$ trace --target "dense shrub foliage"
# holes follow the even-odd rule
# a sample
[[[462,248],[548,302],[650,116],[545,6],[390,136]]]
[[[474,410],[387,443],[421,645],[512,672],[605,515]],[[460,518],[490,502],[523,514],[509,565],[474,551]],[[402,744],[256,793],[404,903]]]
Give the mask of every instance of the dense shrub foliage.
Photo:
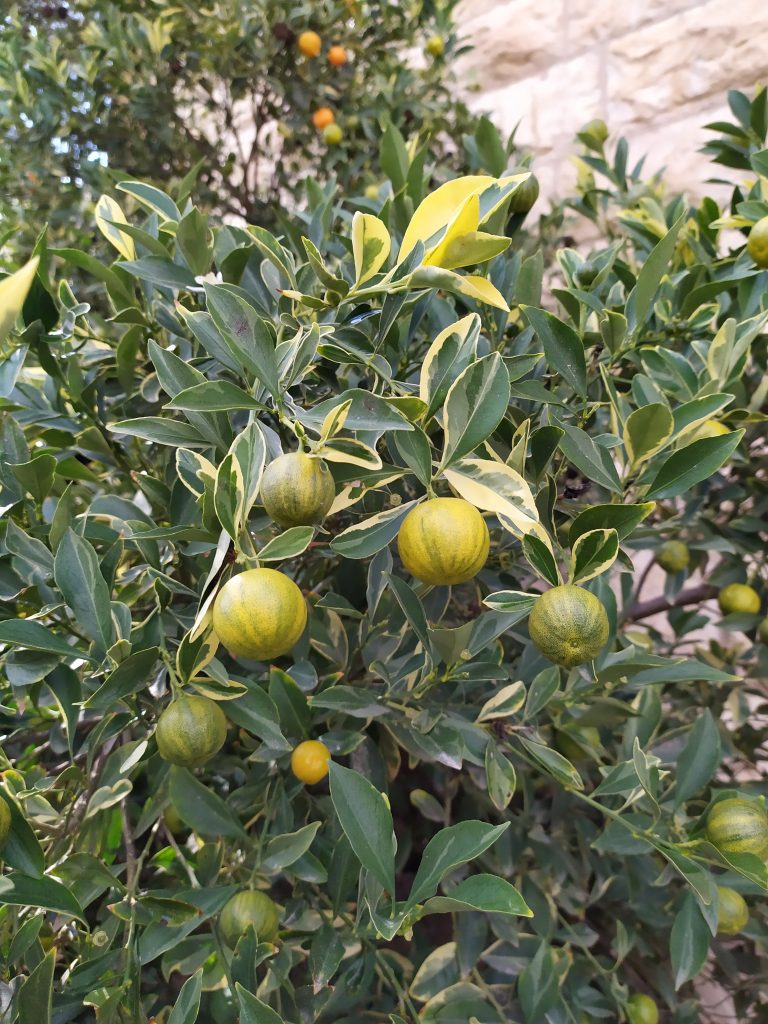
[[[6,1020],[228,1022],[253,1024],[655,1021],[695,1022],[724,994],[734,998],[739,1021],[762,1017],[767,823],[759,767],[764,756],[766,447],[765,443],[767,275],[746,252],[743,233],[768,214],[765,98],[733,97],[743,142],[750,178],[724,210],[710,197],[693,206],[628,170],[626,143],[606,144],[598,125],[585,132],[581,192],[571,205],[606,235],[595,249],[551,249],[522,234],[531,181],[484,122],[466,150],[476,172],[433,189],[422,152],[389,128],[381,145],[382,198],[356,201],[313,188],[308,211],[276,236],[260,225],[229,226],[194,206],[188,192],[125,179],[99,203],[95,222],[115,249],[115,263],[40,239],[33,260],[0,283],[2,431],[0,547],[4,873],[0,881],[1,996]],[[326,517],[321,480],[306,475],[282,491],[277,458],[299,449],[332,472],[335,497]],[[464,499],[447,535],[402,531],[405,520],[440,498]],[[650,593],[645,565],[657,552],[668,570],[663,594]],[[567,583],[571,588],[552,614],[538,595]],[[303,624],[291,650],[253,657]],[[81,302],[73,272],[100,285]],[[463,579],[451,586],[420,582],[414,573]],[[236,595],[251,575],[259,600]],[[275,586],[299,604],[270,604]]]

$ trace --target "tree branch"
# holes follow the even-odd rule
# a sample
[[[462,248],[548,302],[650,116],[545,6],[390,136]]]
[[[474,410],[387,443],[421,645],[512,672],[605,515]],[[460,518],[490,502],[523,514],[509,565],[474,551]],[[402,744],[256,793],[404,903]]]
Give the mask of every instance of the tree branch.
[[[682,607],[687,605],[696,604],[714,597],[717,593],[717,588],[708,584],[703,584],[683,591],[671,602],[664,596],[637,603],[630,607],[623,620],[633,622],[676,607]]]

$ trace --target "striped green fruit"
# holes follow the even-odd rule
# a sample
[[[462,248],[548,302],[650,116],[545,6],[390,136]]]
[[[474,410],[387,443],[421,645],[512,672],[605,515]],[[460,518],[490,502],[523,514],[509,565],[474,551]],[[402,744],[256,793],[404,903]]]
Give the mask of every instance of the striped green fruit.
[[[0,850],[4,847],[8,840],[12,825],[12,818],[10,809],[5,799],[0,796]]]
[[[595,659],[606,643],[609,635],[609,624],[606,611],[601,601],[592,593],[574,585],[562,585],[546,591],[536,600],[529,618],[529,630],[531,638],[538,650],[549,660],[568,669]]]
[[[663,543],[658,550],[656,558],[659,565],[668,573],[676,573],[682,571],[687,568],[690,562],[690,553],[686,544],[680,541],[674,540],[670,540]]]
[[[204,764],[220,750],[226,738],[227,722],[225,715],[217,703],[204,696],[185,694],[173,700],[161,714],[156,727],[156,740],[159,753],[163,759],[173,764],[188,767],[196,767]]]
[[[718,935],[734,936],[741,932],[749,920],[749,908],[742,895],[730,887],[718,887],[718,908],[717,931]]]
[[[333,477],[325,462],[321,459],[311,457],[302,452],[293,452],[282,455],[270,463],[264,472],[261,483],[261,500],[269,516],[279,525],[287,528],[302,525],[310,525],[323,521],[335,499],[335,487]]]
[[[234,655],[255,660],[265,660],[275,658],[290,651],[304,632],[307,620],[306,604],[300,589],[289,577],[279,571],[267,568],[259,568],[245,571],[231,578],[219,591],[213,606],[213,628],[223,646]]]
[[[271,942],[277,933],[279,925],[279,910],[270,897],[259,891],[248,890],[235,894],[225,905],[220,914],[219,925],[223,938],[229,947],[234,948],[240,938],[251,924],[254,927],[259,941]]]
[[[474,577],[486,562],[490,547],[490,538],[485,521],[478,510],[463,498],[431,498],[412,509],[405,518],[398,533],[398,550],[405,569],[422,582],[437,585],[450,585],[464,582]]]
[[[768,268],[768,215],[753,225],[750,231],[747,243],[747,250],[749,254],[755,262],[759,268]]]
[[[706,837],[722,854],[753,854],[763,859],[768,855],[768,815],[763,807],[756,802],[737,798],[729,798],[717,802],[710,810],[706,825]]]
[[[760,597],[756,590],[747,584],[733,583],[722,588],[718,595],[718,601],[720,608],[724,615],[731,614],[756,614],[760,612],[761,602]]]

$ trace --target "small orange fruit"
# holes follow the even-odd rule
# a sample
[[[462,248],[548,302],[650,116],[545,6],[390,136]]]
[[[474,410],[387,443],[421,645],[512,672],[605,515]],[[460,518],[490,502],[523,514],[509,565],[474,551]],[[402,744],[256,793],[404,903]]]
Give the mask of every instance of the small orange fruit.
[[[337,67],[344,65],[347,61],[347,56],[345,48],[340,45],[335,45],[330,47],[328,54],[328,60],[331,65]]]
[[[329,750],[320,740],[309,740],[301,743],[293,750],[291,758],[291,769],[298,780],[309,785],[319,782],[328,774],[331,757]]]
[[[321,131],[335,122],[335,116],[332,110],[328,107],[320,107],[313,112],[312,117],[312,121],[315,128],[319,131]]]
[[[299,34],[297,45],[302,55],[308,58],[315,58],[320,54],[321,48],[321,38],[316,32],[309,30]]]

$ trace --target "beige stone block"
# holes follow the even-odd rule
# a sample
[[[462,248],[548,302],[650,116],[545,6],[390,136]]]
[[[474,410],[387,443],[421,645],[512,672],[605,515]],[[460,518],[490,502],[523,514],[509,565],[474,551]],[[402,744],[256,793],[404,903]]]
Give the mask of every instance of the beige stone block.
[[[687,9],[700,5],[700,0],[607,0],[568,0],[566,7],[566,31],[569,44],[577,49],[598,42],[620,37],[635,30],[645,24],[665,20]]]

